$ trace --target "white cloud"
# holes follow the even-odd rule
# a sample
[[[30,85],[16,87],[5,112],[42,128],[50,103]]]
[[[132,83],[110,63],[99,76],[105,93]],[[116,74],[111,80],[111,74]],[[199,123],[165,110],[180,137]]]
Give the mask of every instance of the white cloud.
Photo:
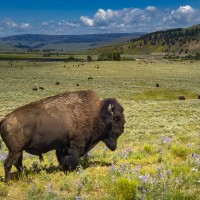
[[[106,10],[100,9],[94,14],[93,18],[90,18],[85,16],[81,16],[80,21],[81,21],[83,25],[88,26],[94,29],[101,30],[105,30],[112,32],[124,32],[129,31],[127,32],[140,31],[147,31],[143,29],[145,28],[145,25],[147,30],[150,25],[149,23],[152,19],[153,21],[152,16],[156,14],[157,14],[158,17],[160,14],[158,10],[154,6],[150,6],[145,9],[144,10],[136,8],[125,8],[121,10],[112,10],[110,9]]]
[[[182,27],[180,26],[191,26],[189,25],[200,23],[200,10],[192,8],[191,6],[187,5],[185,6],[181,6],[176,10],[172,10],[171,13],[163,18],[163,22],[170,26],[170,25]]]
[[[30,27],[31,26],[27,23],[21,23],[20,26],[22,29],[29,29]]]
[[[151,11],[155,11],[157,8],[154,6],[148,6],[147,5],[146,10]]]
[[[79,24],[72,22],[64,20],[60,20],[62,21],[58,22],[58,25],[64,28],[65,27],[79,27]]]
[[[76,22],[65,20],[56,21],[52,20],[48,20],[50,21],[45,21],[41,23],[41,29],[40,31],[44,34],[72,34],[72,30],[77,29],[75,28],[79,28],[80,24],[80,22]]]
[[[176,10],[178,11],[171,11],[174,12],[186,14],[189,13],[194,13],[195,11],[191,6],[187,5],[185,6],[181,6]]]
[[[6,27],[10,29],[17,28],[18,27],[17,23],[12,20],[8,19],[6,19],[3,23],[5,27]]]
[[[160,10],[154,6],[148,6],[144,9],[134,8],[126,8],[119,10],[115,10],[107,9],[109,10],[100,9],[95,13],[93,17],[80,16],[81,23],[85,26],[90,27],[90,29],[98,31],[99,30],[103,30],[106,32],[130,32],[141,31],[148,32],[176,27],[188,26],[192,25],[196,23],[200,23],[200,10],[195,9],[188,5],[184,6],[181,6],[175,10]]]
[[[88,26],[93,26],[94,24],[94,20],[91,19],[85,16],[81,16],[80,19],[82,23]]]
[[[61,20],[57,21],[53,19],[53,20],[44,21],[40,23],[36,21],[28,22],[18,22],[12,19],[5,19],[0,22],[0,29],[1,33],[12,35],[20,31],[24,33],[32,32],[33,33],[56,34],[84,34],[91,33],[126,32],[150,32],[165,29],[180,27],[188,27],[192,25],[200,23],[200,9],[194,8],[189,5],[182,5],[176,9],[172,10],[168,9],[162,10],[152,5],[150,5],[143,9],[137,8],[124,8],[119,10],[115,10],[109,9],[105,10],[101,8],[96,11],[92,16],[80,16],[80,18],[74,21],[66,19]]]
[[[1,30],[5,31],[9,30],[11,31],[20,32],[26,30],[28,30],[30,28],[30,24],[25,22],[19,23],[18,23],[15,21],[11,19],[7,18],[5,19],[4,20],[0,22]]]
[[[53,27],[55,23],[53,20],[51,20],[47,21],[42,22],[41,26],[42,25],[44,27]]]

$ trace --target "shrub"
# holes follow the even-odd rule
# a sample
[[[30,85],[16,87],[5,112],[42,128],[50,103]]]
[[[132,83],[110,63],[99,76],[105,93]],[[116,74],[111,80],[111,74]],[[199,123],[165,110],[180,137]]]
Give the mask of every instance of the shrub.
[[[135,180],[131,180],[131,181],[125,178],[121,178],[117,180],[115,184],[115,193],[117,197],[117,199],[122,200],[133,200],[137,198],[137,190],[138,182]]]
[[[188,153],[188,148],[184,147],[186,146],[181,145],[177,146],[178,145],[173,145],[171,148],[171,150],[174,155],[183,159],[185,159],[189,152]]]
[[[145,144],[144,149],[145,152],[149,154],[151,154],[153,150],[153,146],[148,144]]]

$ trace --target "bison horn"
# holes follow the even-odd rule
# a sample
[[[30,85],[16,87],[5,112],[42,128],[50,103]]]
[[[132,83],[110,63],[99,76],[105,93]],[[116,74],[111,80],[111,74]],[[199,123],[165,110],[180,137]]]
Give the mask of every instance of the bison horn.
[[[115,107],[111,104],[109,104],[108,108],[108,112],[112,115],[113,115],[113,107]]]

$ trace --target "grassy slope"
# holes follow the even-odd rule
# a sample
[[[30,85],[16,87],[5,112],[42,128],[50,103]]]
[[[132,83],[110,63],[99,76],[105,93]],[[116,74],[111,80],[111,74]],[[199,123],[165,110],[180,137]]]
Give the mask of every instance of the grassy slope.
[[[128,54],[147,55],[145,54],[158,53],[167,54],[167,53],[179,55],[183,55],[187,54],[189,55],[199,51],[200,47],[200,25],[197,25],[189,28],[179,29],[174,29],[163,31],[154,32],[150,33],[138,38],[134,39],[132,40],[134,41],[129,41],[112,45],[106,47],[98,48],[92,50],[90,51],[98,54],[107,51],[111,51],[116,50],[123,53]],[[193,33],[190,32],[196,29],[194,28],[198,28],[198,32]],[[188,32],[189,32],[192,34],[190,34],[186,33]]]
[[[62,92],[83,89],[94,89],[103,97],[116,97],[124,105],[127,124],[125,132],[119,140],[118,149],[114,152],[108,151],[102,143],[98,144],[90,153],[90,161],[83,161],[80,169],[76,172],[71,172],[66,175],[60,170],[53,151],[45,154],[45,162],[41,165],[38,158],[25,153],[24,157],[25,173],[21,179],[16,178],[8,186],[0,181],[0,199],[37,199],[74,199],[74,197],[81,197],[85,199],[136,199],[144,197],[146,199],[199,199],[200,155],[200,101],[196,98],[200,87],[199,76],[200,78],[199,62],[192,63],[188,62],[164,62],[148,63],[140,61],[116,62],[95,62],[87,63],[83,66],[79,63],[31,63],[14,61],[12,66],[7,62],[0,62],[0,118],[15,108],[35,100]],[[0,180],[4,176],[3,159],[0,163]],[[32,91],[32,86],[43,86],[46,90]],[[186,95],[186,101],[177,101],[180,95]],[[13,176],[16,176],[16,170],[13,166]],[[159,88],[154,87],[156,83],[160,84]],[[55,85],[56,81],[60,81],[60,85]],[[90,75],[94,80],[87,80]]]

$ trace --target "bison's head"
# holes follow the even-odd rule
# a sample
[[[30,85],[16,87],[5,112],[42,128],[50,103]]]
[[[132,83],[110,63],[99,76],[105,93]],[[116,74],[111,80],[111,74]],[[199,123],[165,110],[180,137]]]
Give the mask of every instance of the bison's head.
[[[114,99],[104,99],[103,101],[102,108],[102,112],[101,114],[103,119],[106,126],[106,131],[104,136],[102,140],[106,145],[107,147],[113,151],[117,148],[117,140],[124,130],[124,126],[125,122],[123,111],[124,110],[122,106]]]

